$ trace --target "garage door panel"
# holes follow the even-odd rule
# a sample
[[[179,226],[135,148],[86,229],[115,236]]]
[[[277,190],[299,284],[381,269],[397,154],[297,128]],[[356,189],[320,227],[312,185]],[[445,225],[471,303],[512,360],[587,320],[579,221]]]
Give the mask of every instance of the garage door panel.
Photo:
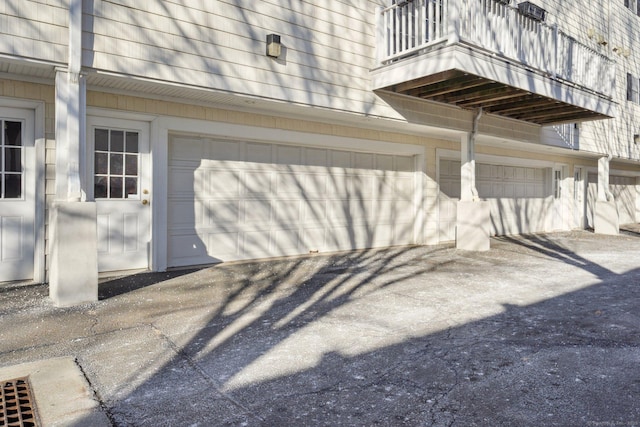
[[[276,229],[272,231],[272,245],[275,246],[273,253],[280,255],[287,255],[298,254],[302,252],[300,246],[299,232],[298,229]]]
[[[324,149],[307,148],[305,151],[306,164],[310,166],[315,166],[325,168],[328,164],[328,150]]]
[[[203,143],[201,139],[181,137],[177,138],[174,137],[173,144],[169,146],[169,156],[175,162],[182,160],[192,161],[195,159],[201,159],[206,158],[206,154],[203,150]]]
[[[282,165],[300,165],[302,162],[302,148],[300,147],[277,145],[276,148],[276,163]]]
[[[325,241],[326,227],[306,227],[302,229],[301,238],[301,246],[303,251],[307,250],[310,251],[323,251],[327,250],[327,245],[326,247]]]
[[[297,223],[301,222],[301,200],[278,200],[273,203],[274,215],[274,220],[276,224],[284,224]]]
[[[327,204],[326,200],[306,200],[301,204],[303,205],[302,212],[302,223],[310,223],[312,224],[317,223],[323,224],[327,218]]]
[[[241,158],[240,149],[240,145],[233,141],[209,140],[204,140],[202,143],[202,150],[206,155],[201,156],[206,159],[212,159],[216,161],[239,161]]]
[[[271,232],[268,230],[258,230],[254,231],[246,231],[243,233],[243,244],[242,249],[243,253],[243,257],[250,258],[260,258],[273,256],[277,256],[282,254],[277,247],[271,250]]]
[[[413,172],[415,168],[415,162],[414,158],[410,157],[396,157],[395,163],[396,165],[396,170],[399,172]]]
[[[340,173],[330,173],[328,178],[327,189],[327,195],[330,197],[348,197],[350,193],[349,187],[351,182],[351,177]]]
[[[255,143],[251,142],[246,144],[246,162],[263,163],[272,163],[272,146],[269,144],[259,143]]]
[[[169,187],[169,265],[185,265],[216,260],[247,259],[306,253],[310,251],[342,250],[412,243],[415,214],[413,198],[415,159],[408,157],[263,143],[200,141],[198,150],[187,150],[190,154],[208,152],[209,159],[189,159],[182,150],[173,147],[180,139],[172,139],[170,153],[180,153],[181,159],[170,159],[171,177],[181,178]],[[216,158],[218,149],[222,149],[226,160]],[[385,203],[386,214],[379,211],[379,203]],[[403,172],[393,171],[400,166],[407,169]],[[238,152],[241,160],[231,160]],[[379,185],[379,177],[384,177],[384,185]],[[183,165],[181,172],[176,169],[177,164]]]
[[[346,200],[327,200],[327,219],[330,223],[337,224],[341,224],[349,222],[351,218],[350,217],[351,208],[350,208],[348,199]]]
[[[272,213],[272,208],[271,201],[267,200],[245,200],[243,208],[243,220],[245,224],[261,224],[268,227],[272,219],[271,215]]]
[[[351,153],[346,151],[341,151],[333,150],[330,152],[331,162],[331,166],[338,168],[351,168]]]
[[[248,171],[244,172],[244,193],[264,195],[272,193],[272,179],[273,173],[269,171],[252,171]],[[228,179],[229,185],[233,187],[235,182],[239,183],[241,182],[240,175],[236,175],[234,176],[228,176],[223,179],[225,180],[219,180],[222,186]]]
[[[194,170],[190,169],[181,169],[171,168],[169,172],[168,187],[169,193],[191,194],[191,195],[195,194],[194,177]]]
[[[394,244],[394,240],[393,236],[394,232],[394,227],[389,224],[376,227],[372,230],[370,229],[365,231],[365,233],[371,236],[367,238],[372,241],[369,245],[374,247],[379,246],[389,246]]]
[[[386,171],[392,171],[394,170],[393,161],[393,156],[389,155],[377,155],[376,158],[376,168],[377,170]]]
[[[327,174],[319,173],[315,173],[311,174],[305,174],[301,176],[303,184],[303,191],[305,195],[305,198],[318,197],[323,197],[327,194],[328,182],[328,178]]]
[[[240,214],[241,210],[240,205],[240,201],[236,199],[223,199],[219,200],[196,201],[194,205],[196,209],[196,225],[202,225],[207,227],[214,226],[226,227],[235,226],[240,220]]]

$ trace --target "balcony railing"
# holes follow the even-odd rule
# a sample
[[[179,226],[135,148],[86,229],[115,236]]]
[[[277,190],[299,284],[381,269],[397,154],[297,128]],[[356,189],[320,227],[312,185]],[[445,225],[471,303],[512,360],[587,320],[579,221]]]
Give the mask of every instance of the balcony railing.
[[[519,13],[517,8],[492,0],[411,0],[380,9],[378,17],[378,62],[382,65],[444,45],[462,44],[474,47],[516,62],[554,78],[561,79],[608,97],[613,98],[615,73],[614,62],[608,58],[564,33],[557,27],[533,20]]]

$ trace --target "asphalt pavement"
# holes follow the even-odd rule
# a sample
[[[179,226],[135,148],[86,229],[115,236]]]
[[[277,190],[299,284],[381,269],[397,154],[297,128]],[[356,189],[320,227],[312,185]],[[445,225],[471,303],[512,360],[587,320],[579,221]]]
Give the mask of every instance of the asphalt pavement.
[[[630,225],[618,236],[604,236],[582,231],[491,239],[491,251],[478,253],[459,251],[451,246],[406,247],[218,265],[213,267],[113,277],[101,281],[99,302],[68,308],[55,308],[48,298],[46,285],[0,284],[0,381],[19,376],[30,377],[35,403],[42,425],[76,426],[476,426],[640,426],[640,227]]]

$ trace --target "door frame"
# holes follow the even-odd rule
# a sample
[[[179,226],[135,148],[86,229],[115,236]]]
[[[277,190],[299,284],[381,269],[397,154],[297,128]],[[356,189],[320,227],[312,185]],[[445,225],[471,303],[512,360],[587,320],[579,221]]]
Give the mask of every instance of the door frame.
[[[0,107],[9,109],[26,110],[34,115],[31,120],[26,120],[26,125],[31,127],[35,159],[34,182],[35,188],[31,189],[34,193],[34,250],[33,275],[32,282],[37,283],[44,283],[46,280],[45,239],[46,241],[45,226],[46,205],[45,196],[45,101],[31,101],[20,99],[5,97],[0,97]]]
[[[146,209],[148,209],[149,221],[149,226],[148,231],[150,244],[147,245],[147,270],[153,271],[152,264],[154,249],[154,236],[153,232],[154,210],[154,186],[152,144],[151,123],[156,117],[150,115],[103,109],[92,107],[87,108],[86,132],[87,134],[86,165],[84,169],[87,197],[94,201],[93,192],[93,176],[94,168],[93,164],[94,158],[94,142],[91,132],[92,128],[96,126],[100,127],[125,129],[137,127],[128,125],[128,123],[144,124],[146,127],[146,133],[148,140],[148,152],[145,166],[147,170],[146,177],[146,184],[143,188],[148,189],[151,197],[148,197],[150,202]],[[140,199],[144,198],[144,194],[140,194]],[[139,183],[141,190],[144,184]]]
[[[414,145],[331,135],[253,126],[164,116],[158,118],[151,123],[151,147],[152,157],[153,183],[155,198],[155,205],[152,236],[154,235],[151,268],[155,271],[163,271],[167,269],[168,259],[168,226],[167,209],[168,205],[167,182],[169,158],[168,153],[169,135],[173,133],[198,135],[216,138],[228,138],[247,141],[254,141],[290,145],[319,147],[382,154],[415,155],[414,189],[414,241],[418,244],[423,244],[425,233],[425,195],[424,190],[426,170],[426,148],[421,145]]]

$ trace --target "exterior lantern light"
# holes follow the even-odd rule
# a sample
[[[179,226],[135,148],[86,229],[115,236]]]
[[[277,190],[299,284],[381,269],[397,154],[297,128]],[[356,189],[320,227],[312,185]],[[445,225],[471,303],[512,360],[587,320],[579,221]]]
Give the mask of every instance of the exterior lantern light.
[[[266,55],[270,57],[277,58],[281,55],[282,50],[281,39],[280,35],[274,34],[268,34],[266,40]]]

